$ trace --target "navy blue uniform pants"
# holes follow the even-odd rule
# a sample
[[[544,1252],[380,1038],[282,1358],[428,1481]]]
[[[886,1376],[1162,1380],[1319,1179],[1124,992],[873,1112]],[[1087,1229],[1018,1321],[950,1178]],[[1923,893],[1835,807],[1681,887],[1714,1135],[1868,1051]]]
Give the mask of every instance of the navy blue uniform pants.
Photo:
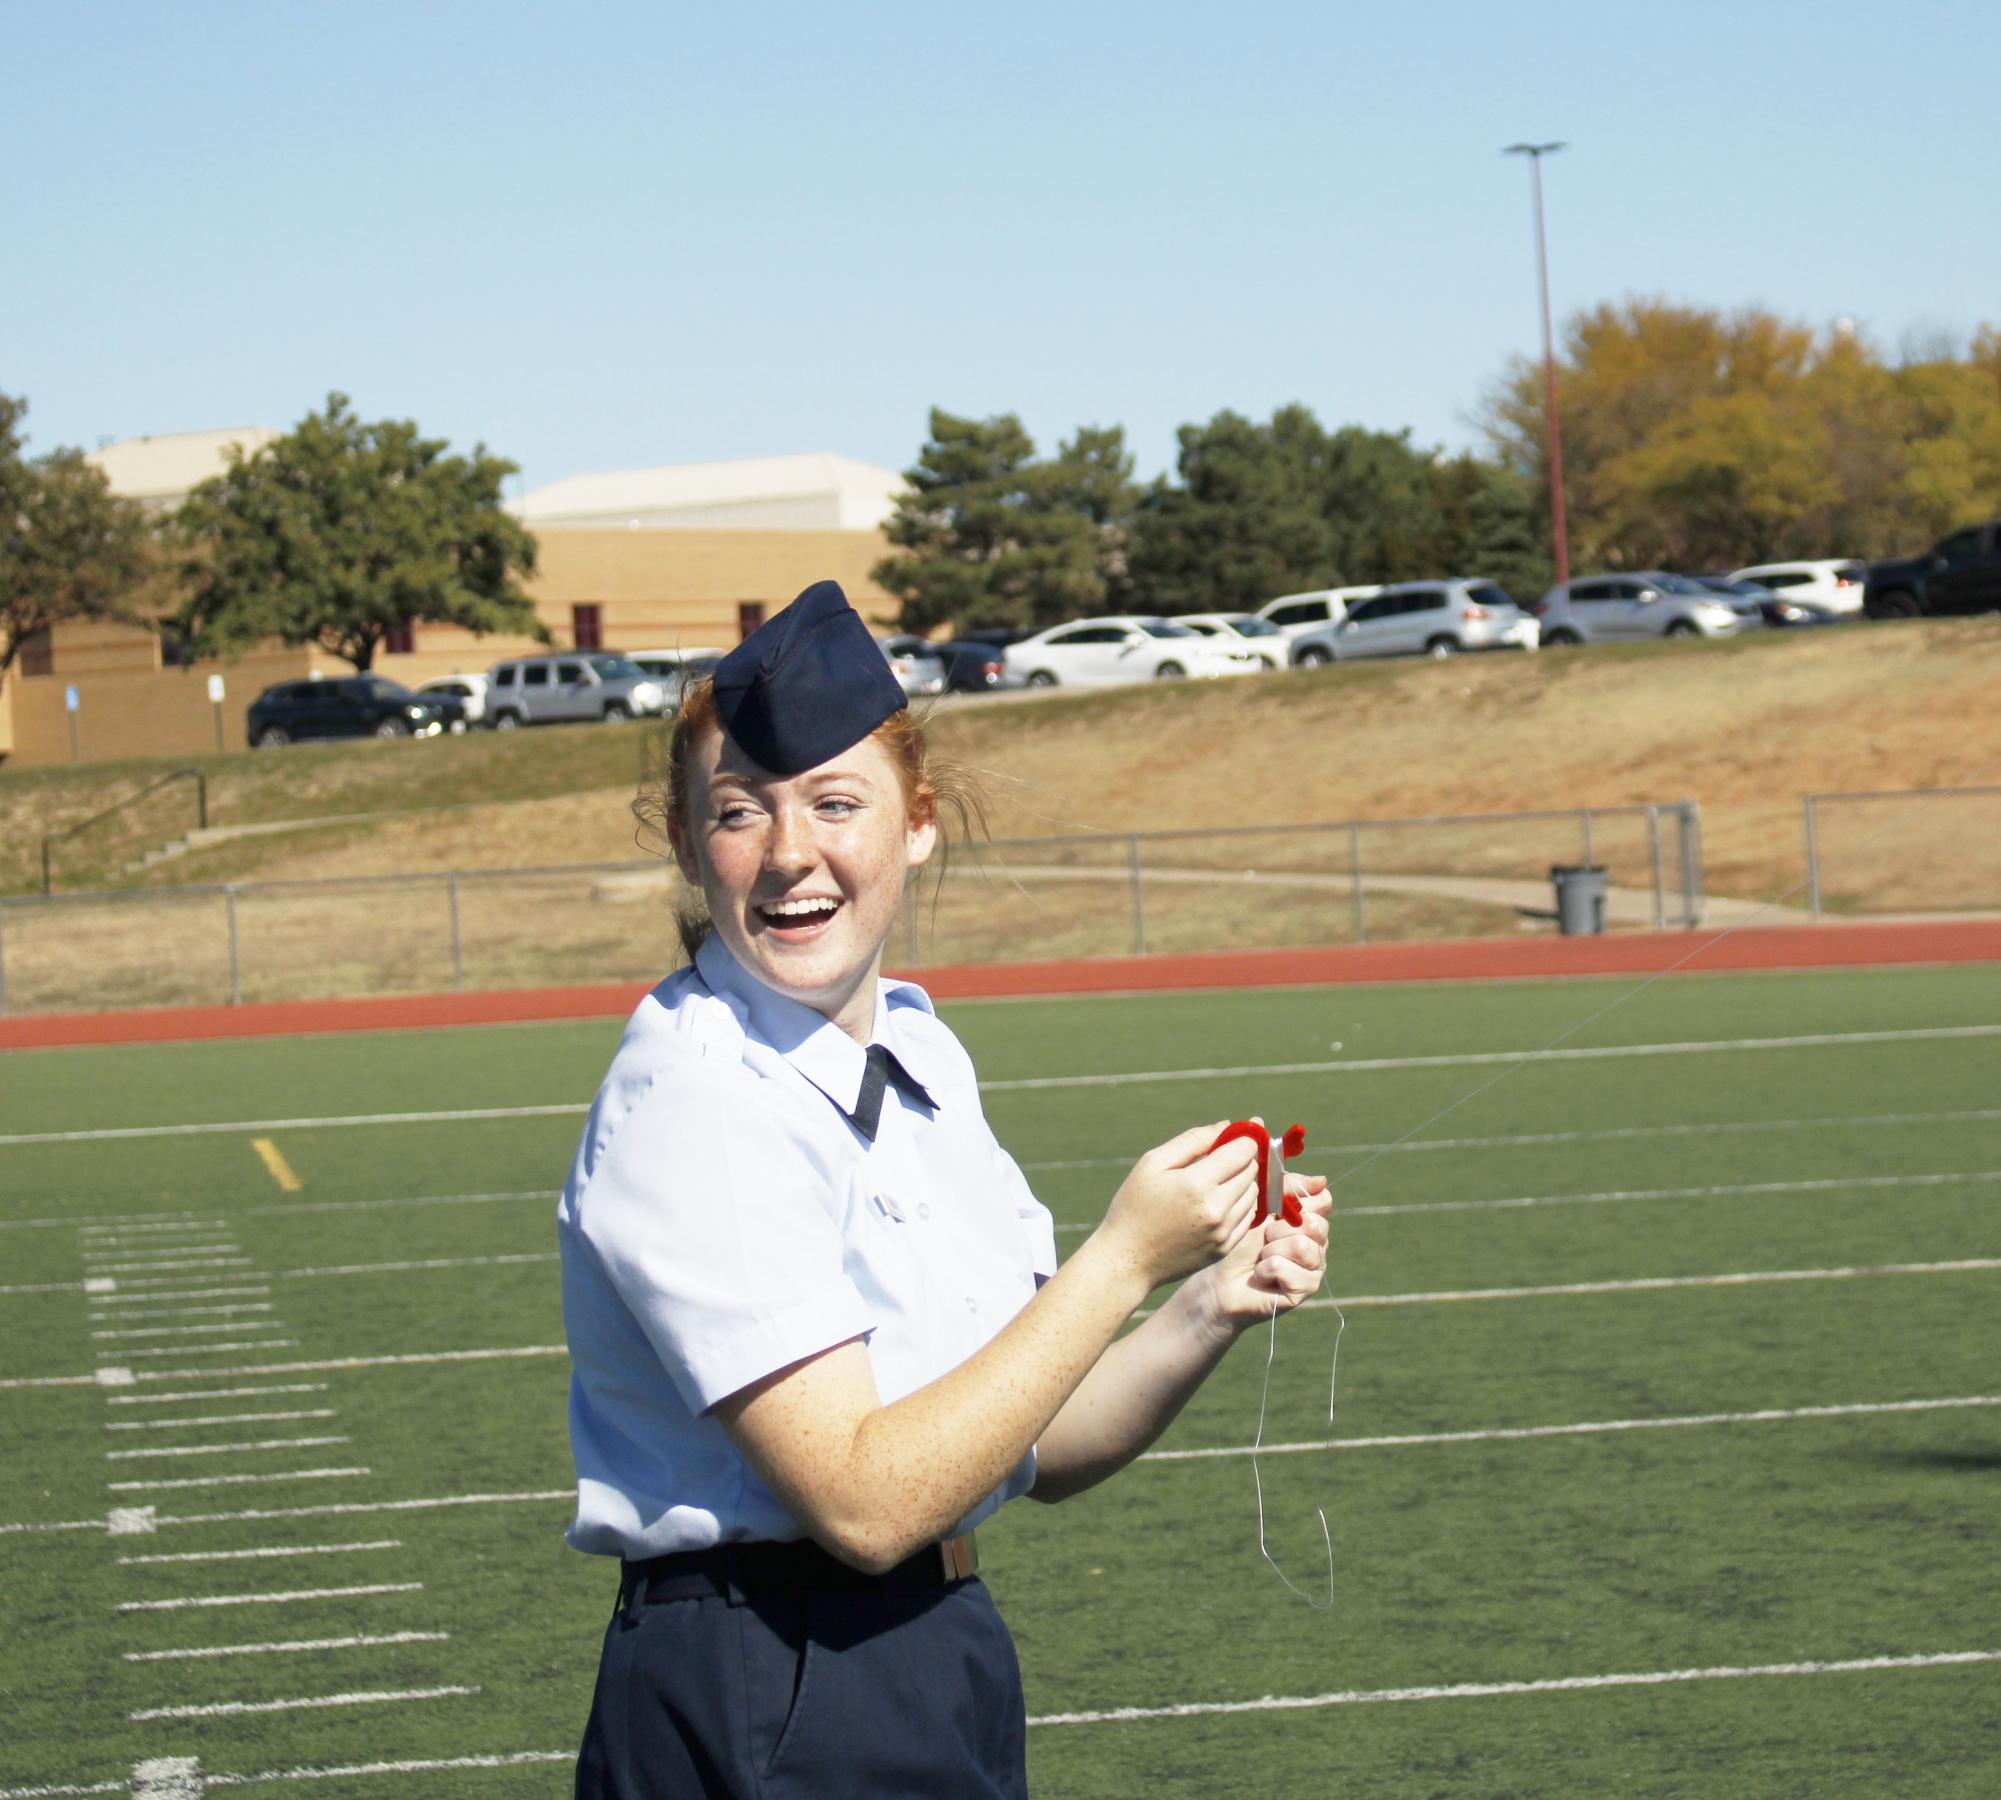
[[[578,1800],[660,1800],[687,1795],[749,1800],[896,1800],[1026,1800],[1025,1703],[1012,1639],[984,1584],[975,1578],[937,1587],[799,1588],[625,1603],[608,1627],[574,1789]]]

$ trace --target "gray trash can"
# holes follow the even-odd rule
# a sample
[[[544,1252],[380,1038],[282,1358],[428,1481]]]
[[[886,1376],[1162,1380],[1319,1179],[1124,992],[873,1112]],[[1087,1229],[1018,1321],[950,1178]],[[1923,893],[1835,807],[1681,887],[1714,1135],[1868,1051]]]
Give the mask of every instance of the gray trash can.
[[[1608,873],[1602,865],[1565,866],[1551,867],[1559,929],[1562,935],[1594,935],[1604,933]]]

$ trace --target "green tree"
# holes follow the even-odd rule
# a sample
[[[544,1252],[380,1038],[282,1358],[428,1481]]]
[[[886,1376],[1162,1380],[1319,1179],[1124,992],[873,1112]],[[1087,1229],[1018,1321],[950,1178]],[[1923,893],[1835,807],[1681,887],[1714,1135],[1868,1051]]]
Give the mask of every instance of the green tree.
[[[1354,425],[1328,432],[1309,409],[1297,404],[1281,408],[1263,425],[1229,410],[1179,429],[1178,484],[1157,483],[1141,502],[1132,531],[1132,584],[1139,604],[1158,612],[1248,610],[1284,592],[1355,582],[1396,580],[1452,572],[1442,550],[1446,526],[1431,461],[1412,447],[1406,434],[1374,432]]]
[[[1555,578],[1546,517],[1536,485],[1517,470],[1467,453],[1433,464],[1433,479],[1441,523],[1435,558],[1436,572],[1491,578],[1524,604],[1545,592]]]
[[[1015,414],[973,421],[933,408],[928,437],[885,531],[898,553],[875,565],[874,578],[901,601],[900,623],[909,631],[999,625],[1036,627],[1103,607],[1106,592],[1101,535],[1120,531],[1118,487],[1130,478],[1121,434],[1080,434],[1055,463],[1037,462],[1034,443]]]
[[[365,671],[390,632],[417,623],[449,623],[479,633],[510,631],[547,637],[514,577],[535,570],[535,540],[501,505],[502,481],[516,466],[476,445],[470,456],[448,454],[444,440],[424,438],[410,421],[361,422],[338,392],[293,431],[248,457],[233,451],[225,473],[196,487],[177,515],[188,591],[177,622],[198,652],[237,653],[263,640],[315,646]]]
[[[104,476],[75,449],[60,449],[32,461],[24,456],[20,424],[28,408],[24,400],[0,394],[0,681],[4,681],[26,643],[65,621],[90,618],[144,621],[147,580],[153,571],[148,526],[142,507],[111,493]]]
[[[1312,472],[1322,433],[1304,407],[1285,408],[1266,426],[1229,410],[1178,429],[1177,485],[1157,481],[1144,497],[1135,516],[1131,553],[1132,582],[1140,606],[1163,613],[1253,609],[1265,600],[1292,589],[1327,585],[1341,579],[1332,529]]]

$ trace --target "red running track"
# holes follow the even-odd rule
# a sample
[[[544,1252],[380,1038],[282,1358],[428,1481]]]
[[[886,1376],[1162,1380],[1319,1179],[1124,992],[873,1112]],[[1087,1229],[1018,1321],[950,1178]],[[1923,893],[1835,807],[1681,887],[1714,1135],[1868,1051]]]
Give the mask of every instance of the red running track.
[[[1263,987],[1641,975],[1673,969],[1695,972],[1942,965],[2001,961],[2001,919],[1950,922],[1827,924],[1714,933],[1641,933],[1251,950],[933,967],[912,972],[940,1000]],[[623,1016],[635,1006],[649,984],[620,983],[572,987],[25,1016],[0,1019],[0,1049],[167,1042],[357,1031],[401,1030]]]

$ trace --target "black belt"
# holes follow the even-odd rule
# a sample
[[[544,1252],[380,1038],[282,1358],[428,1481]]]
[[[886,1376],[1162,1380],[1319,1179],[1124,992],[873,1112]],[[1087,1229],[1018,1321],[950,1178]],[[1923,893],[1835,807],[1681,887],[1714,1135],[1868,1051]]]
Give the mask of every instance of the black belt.
[[[809,1539],[790,1542],[735,1542],[623,1564],[618,1607],[715,1596],[741,1605],[747,1595],[763,1592],[832,1588],[865,1589],[941,1587],[963,1580],[977,1572],[977,1555],[972,1532],[925,1547],[884,1572],[872,1574],[842,1562]]]

